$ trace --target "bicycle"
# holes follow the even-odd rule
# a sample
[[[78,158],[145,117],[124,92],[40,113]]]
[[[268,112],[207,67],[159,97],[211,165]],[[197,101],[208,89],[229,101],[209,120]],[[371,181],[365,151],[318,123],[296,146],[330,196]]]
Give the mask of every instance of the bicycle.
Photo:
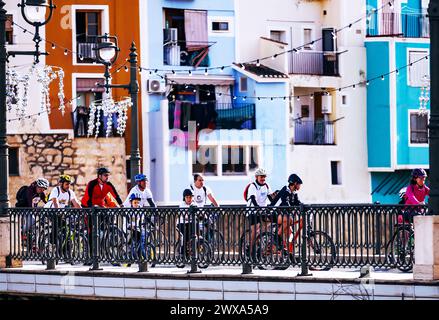
[[[284,270],[299,260],[295,253],[295,245],[303,228],[303,222],[301,217],[296,221],[294,221],[292,226],[289,227],[291,232],[288,242],[284,241],[278,233],[278,223],[271,223],[268,231],[264,231],[257,234],[253,246],[253,258],[258,262],[263,262],[257,264],[258,268],[264,270],[274,269],[279,270]],[[307,220],[306,237],[308,258],[311,265],[308,269],[318,271],[325,271],[329,270],[334,266],[336,259],[336,250],[335,245],[332,239],[326,232],[313,230],[313,220],[311,215],[307,215]],[[249,251],[248,236],[244,233],[241,237],[240,244],[241,248],[240,253],[244,255]],[[297,231],[294,234],[293,225],[298,225]],[[272,259],[275,255],[278,259]],[[247,244],[248,248],[243,246]]]
[[[136,260],[147,261],[156,261],[155,237],[150,228],[148,228],[148,223],[146,222],[139,224],[132,222],[128,227],[127,241],[130,252],[131,257]],[[129,267],[132,264],[128,264]]]
[[[177,260],[176,267],[180,268],[184,268],[188,262],[190,262],[192,256],[193,244],[192,232],[187,231],[192,231],[193,227],[192,222],[187,230],[179,230],[178,226],[176,230],[178,237],[174,249],[175,259]],[[208,241],[205,240],[204,235],[205,232],[203,219],[196,222],[197,229],[195,233],[195,246],[197,254],[198,260],[198,267],[203,269],[208,267],[212,260],[212,251]]]

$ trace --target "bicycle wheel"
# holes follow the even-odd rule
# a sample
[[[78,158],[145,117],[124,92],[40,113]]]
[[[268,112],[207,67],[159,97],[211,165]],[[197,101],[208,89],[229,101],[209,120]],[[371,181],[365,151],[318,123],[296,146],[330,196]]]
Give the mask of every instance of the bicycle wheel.
[[[89,245],[87,237],[84,234],[80,233],[76,233],[73,237],[69,238],[68,243],[68,247],[70,248],[71,254],[71,262],[76,261],[88,261],[89,259]]]
[[[239,249],[239,259],[242,263],[247,261],[251,259],[250,252],[250,238],[249,240],[250,234],[250,230],[245,230],[247,231],[244,231],[239,240],[239,245],[238,243]],[[254,249],[253,252],[255,252]]]
[[[208,242],[203,239],[199,239],[197,245],[197,255],[199,263],[198,262],[198,267],[201,268],[207,268],[212,261],[212,251],[210,246]]]
[[[289,266],[288,255],[290,254],[278,246],[278,236],[270,232],[263,232],[257,240],[256,243],[256,256],[259,261],[258,268],[262,270],[286,270]]]
[[[324,271],[330,270],[334,266],[336,259],[336,249],[332,239],[327,233],[320,231],[311,231],[308,236],[308,248],[307,252],[308,254],[308,258],[309,270]]]
[[[59,252],[57,252],[56,243],[56,239],[53,238],[53,235],[51,231],[50,231],[43,232],[38,241],[38,251],[42,259],[41,260],[42,264],[46,264],[47,260],[55,259],[59,256]]]
[[[152,234],[153,234],[153,243],[155,247],[156,256],[156,260],[161,261],[159,260],[164,260],[168,259],[168,255],[170,251],[170,245],[168,240],[166,236],[165,235],[164,231],[156,229]]]
[[[186,264],[190,262],[190,255],[187,249],[185,250],[182,242],[178,240],[175,245],[174,248],[174,256],[176,263],[176,267],[179,268],[183,268],[187,265]]]
[[[211,248],[212,254],[213,252],[213,263],[218,264],[222,262],[224,260],[226,248],[223,234],[217,229],[213,229],[215,230],[209,230],[207,233],[207,240]]]
[[[108,230],[105,233],[103,241],[104,245],[104,255],[110,262],[113,261],[122,260],[126,259],[127,253],[127,241],[125,233],[122,230],[115,226],[110,226]]]
[[[391,252],[392,260],[396,265],[398,269],[404,272],[407,272],[412,270],[414,262],[414,233],[409,226],[399,228],[396,233],[391,244]]]

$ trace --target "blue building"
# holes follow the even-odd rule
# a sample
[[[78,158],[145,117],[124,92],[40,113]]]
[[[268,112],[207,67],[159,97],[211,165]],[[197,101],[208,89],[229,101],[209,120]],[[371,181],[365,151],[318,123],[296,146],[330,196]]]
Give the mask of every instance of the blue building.
[[[234,0],[204,1],[155,0],[142,2],[140,6],[141,18],[141,65],[150,71],[143,71],[142,88],[144,146],[143,163],[144,171],[148,173],[156,199],[162,203],[180,203],[183,189],[188,187],[194,173],[203,173],[205,181],[221,204],[234,203],[243,203],[243,191],[246,185],[254,179],[254,171],[259,167],[263,167],[270,173],[268,180],[274,189],[281,188],[287,173],[288,117],[289,98],[272,99],[268,97],[288,97],[288,76],[260,64],[235,64],[236,43],[235,34],[236,19]]]
[[[387,5],[381,10],[376,12],[368,19],[367,30],[367,36],[365,44],[367,52],[367,79],[377,78],[382,80],[370,82],[367,92],[368,165],[371,176],[372,200],[384,203],[398,203],[398,191],[408,184],[411,170],[418,167],[428,168],[429,160],[428,137],[428,115],[430,107],[427,102],[427,113],[420,113],[420,101],[421,91],[429,85],[429,60],[423,58],[429,54],[429,27],[426,12],[428,1],[416,0],[395,0],[392,6]],[[367,0],[368,10],[381,7],[388,1]]]

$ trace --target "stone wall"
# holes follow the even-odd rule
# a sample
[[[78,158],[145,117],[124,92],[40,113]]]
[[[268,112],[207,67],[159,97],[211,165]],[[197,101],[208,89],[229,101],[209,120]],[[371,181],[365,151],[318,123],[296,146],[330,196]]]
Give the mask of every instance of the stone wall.
[[[16,199],[15,194],[22,185],[28,185],[40,176],[48,179],[52,187],[57,184],[58,178],[61,174],[68,174],[74,177],[73,189],[80,200],[84,194],[87,182],[96,178],[96,168],[103,166],[108,167],[112,173],[110,179],[123,199],[127,196],[126,179],[125,143],[124,138],[78,138],[72,139],[66,134],[54,134],[46,135],[28,134],[26,135],[14,135],[8,136],[8,143],[11,148],[19,148],[19,176],[10,176],[9,183],[9,195],[11,206],[15,205]]]

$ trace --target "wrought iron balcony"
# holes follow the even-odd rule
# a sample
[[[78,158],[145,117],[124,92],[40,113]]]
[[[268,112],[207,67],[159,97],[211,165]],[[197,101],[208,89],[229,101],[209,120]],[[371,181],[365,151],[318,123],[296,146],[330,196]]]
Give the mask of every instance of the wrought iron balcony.
[[[302,74],[309,75],[332,76],[339,76],[338,65],[338,56],[336,52],[308,51],[304,50],[299,52],[293,52],[289,53],[289,74]]]
[[[332,121],[322,121],[324,120],[311,121],[297,120],[294,125],[295,127],[295,133],[294,144],[313,145],[335,145],[334,122]]]

